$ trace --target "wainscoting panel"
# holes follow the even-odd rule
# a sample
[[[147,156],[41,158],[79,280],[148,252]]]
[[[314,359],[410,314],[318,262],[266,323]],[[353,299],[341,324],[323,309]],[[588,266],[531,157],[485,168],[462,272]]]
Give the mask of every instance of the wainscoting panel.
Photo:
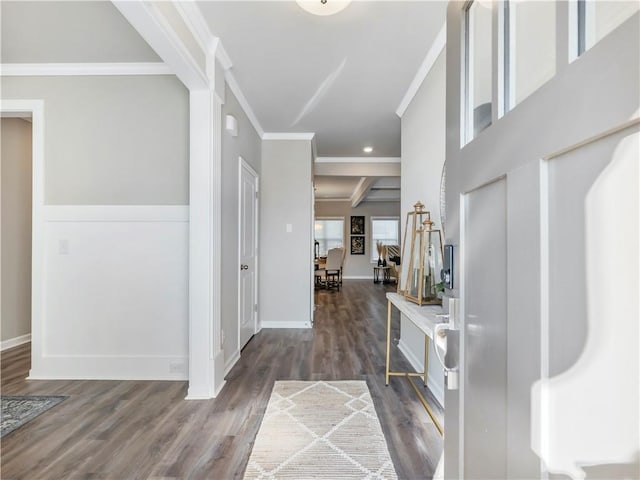
[[[44,265],[41,281],[43,295],[41,320],[34,323],[34,356],[30,378],[101,379],[156,379],[187,380],[188,373],[188,206],[47,206],[44,210]]]

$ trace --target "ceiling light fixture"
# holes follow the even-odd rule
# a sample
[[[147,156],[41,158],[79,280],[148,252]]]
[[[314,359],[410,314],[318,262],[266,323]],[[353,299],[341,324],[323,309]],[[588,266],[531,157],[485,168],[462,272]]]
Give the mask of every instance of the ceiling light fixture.
[[[371,146],[367,146],[363,148],[363,152],[366,153],[371,153],[373,152],[373,148]]]
[[[322,16],[326,16],[335,14],[343,10],[351,3],[351,0],[296,0],[297,4],[303,9],[312,14]]]

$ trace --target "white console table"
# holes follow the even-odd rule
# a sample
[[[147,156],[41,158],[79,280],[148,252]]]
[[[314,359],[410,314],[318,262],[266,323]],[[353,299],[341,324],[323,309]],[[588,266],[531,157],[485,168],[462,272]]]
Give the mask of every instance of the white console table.
[[[434,325],[444,321],[436,316],[444,313],[442,307],[438,305],[430,305],[420,306],[414,303],[405,300],[404,296],[397,293],[388,292],[386,295],[388,301],[387,316],[386,351],[385,383],[388,385],[390,376],[403,376],[408,380],[441,435],[443,434],[443,429],[427,401],[410,377],[422,377],[425,386],[427,385],[429,340],[434,338]],[[392,306],[396,307],[399,311],[407,317],[418,329],[424,333],[425,352],[424,355],[424,372],[390,371],[390,364],[391,328]]]

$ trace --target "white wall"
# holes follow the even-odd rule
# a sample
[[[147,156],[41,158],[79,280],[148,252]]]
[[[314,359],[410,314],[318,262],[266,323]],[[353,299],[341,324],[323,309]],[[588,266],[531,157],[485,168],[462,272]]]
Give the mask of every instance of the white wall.
[[[312,183],[313,175],[311,142],[306,140],[264,140],[262,150],[262,160],[260,206],[259,316],[262,327],[309,328],[311,324],[312,265],[313,261],[312,240]],[[291,232],[286,231],[289,224]]]
[[[371,216],[395,216],[400,217],[400,202],[363,202],[353,209],[350,201],[342,202],[331,201],[327,202],[316,201],[315,206],[315,218],[332,216],[345,217],[345,229],[344,234],[346,253],[345,261],[343,267],[343,277],[348,278],[373,278],[373,265],[371,261],[371,254],[376,248],[371,239]],[[350,255],[350,218],[352,216],[365,216],[365,255]]]
[[[436,223],[436,227],[440,227],[440,186],[442,170],[445,159],[445,103],[446,99],[445,64],[446,55],[444,50],[438,58],[402,117],[401,123],[402,167],[401,183],[402,239],[404,232],[406,213],[413,210],[413,205],[420,200],[431,213],[431,217]],[[420,372],[423,368],[424,348],[423,336],[413,324],[403,317],[401,321],[401,336],[400,345],[405,354]],[[440,403],[444,405],[444,375],[443,370],[435,355],[433,343],[431,343],[429,355],[429,372],[428,385]]]
[[[229,368],[238,357],[239,353],[238,344],[238,323],[239,319],[238,304],[238,276],[239,272],[238,257],[239,240],[238,235],[239,211],[239,173],[240,155],[259,175],[261,170],[261,140],[233,94],[227,86],[222,113],[223,122],[222,141],[222,217],[222,249],[224,253],[221,260],[224,277],[221,288],[222,310],[222,328],[225,334],[223,347],[226,367]],[[224,119],[227,114],[233,115],[238,122],[238,137],[232,137],[224,128]]]
[[[2,99],[43,99],[45,103],[46,136],[45,141],[45,200],[47,204],[76,205],[188,205],[189,183],[189,115],[188,92],[175,76],[159,76],[49,77],[1,77]]]
[[[44,185],[42,278],[33,278],[42,294],[39,318],[34,313],[31,376],[37,378],[188,379],[188,246],[189,98],[185,87],[173,76],[112,77],[2,77],[2,99],[42,99],[44,104]]]
[[[39,343],[34,350],[41,352],[41,356],[34,355],[31,373],[32,378],[149,379],[187,379],[188,357],[188,206],[154,206],[144,207],[122,206],[47,206],[45,210],[45,260],[43,317],[39,326],[34,325],[34,334],[40,328]]]
[[[11,346],[28,339],[31,329],[31,195],[32,166],[31,123],[19,118],[1,118],[0,123],[1,160],[0,171],[1,185],[0,189],[1,199],[1,293],[0,297],[1,313],[0,339],[3,346]]]

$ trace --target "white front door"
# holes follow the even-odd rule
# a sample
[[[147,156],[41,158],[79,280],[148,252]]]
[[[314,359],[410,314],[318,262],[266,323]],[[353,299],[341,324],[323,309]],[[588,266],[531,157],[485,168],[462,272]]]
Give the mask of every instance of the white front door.
[[[639,341],[639,162],[640,155],[639,14],[623,24],[572,63],[568,61],[569,40],[565,34],[556,38],[557,71],[547,83],[501,117],[498,100],[504,98],[498,80],[502,74],[498,52],[498,1],[480,6],[494,9],[492,125],[461,148],[464,103],[458,83],[465,79],[459,67],[464,64],[464,2],[449,2],[447,24],[447,242],[454,246],[454,286],[448,293],[460,299],[458,363],[459,377],[448,377],[445,399],[445,478],[476,479],[533,478],[636,478],[638,470],[638,439],[640,435]],[[572,2],[558,2],[553,31],[565,33]],[[607,411],[606,420],[590,422],[595,412]],[[528,61],[521,54],[515,61]],[[627,57],[626,47],[633,44]]]
[[[239,319],[239,347],[241,350],[257,331],[257,230],[258,178],[256,172],[242,159],[240,160],[239,211]]]
[[[464,332],[464,372],[462,388],[465,409],[464,426],[465,478],[484,479],[508,478],[506,472],[506,454],[507,342],[507,180],[505,176],[464,195],[463,237],[462,242],[466,261],[464,265]]]

